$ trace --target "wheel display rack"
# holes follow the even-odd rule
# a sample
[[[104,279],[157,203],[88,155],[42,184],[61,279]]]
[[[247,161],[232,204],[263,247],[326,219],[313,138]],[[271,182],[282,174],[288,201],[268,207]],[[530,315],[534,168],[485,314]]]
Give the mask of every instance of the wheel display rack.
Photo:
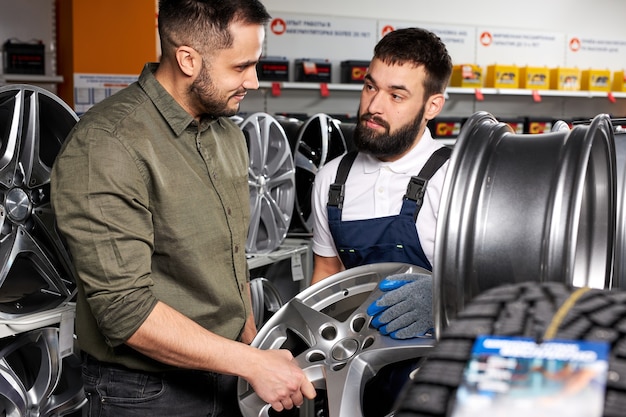
[[[11,417],[60,416],[78,412],[86,402],[80,371],[80,362],[74,349],[73,327],[75,306],[71,301],[76,292],[76,282],[69,255],[55,227],[50,202],[50,170],[65,138],[78,119],[70,108],[47,90],[27,85],[13,85],[0,88],[0,268],[0,413]]]

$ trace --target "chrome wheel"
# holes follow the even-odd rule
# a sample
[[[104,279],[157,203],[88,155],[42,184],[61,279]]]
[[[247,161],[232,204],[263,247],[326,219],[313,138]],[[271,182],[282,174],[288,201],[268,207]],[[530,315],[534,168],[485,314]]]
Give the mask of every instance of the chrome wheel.
[[[12,342],[0,349],[0,411],[4,411],[4,415],[13,417],[44,416],[62,416],[78,410],[83,406],[86,400],[83,389],[78,358],[72,355],[62,359],[59,353],[59,331],[55,328],[43,328],[19,335],[16,339],[4,339]]]
[[[557,281],[577,286],[610,287],[615,221],[615,152],[612,128],[608,115],[598,115],[589,125],[540,134],[515,134],[508,125],[498,122],[488,113],[480,112],[473,115],[464,126],[454,148],[443,189],[438,224],[434,266],[435,310],[440,312],[443,321],[438,325],[445,326],[475,296],[492,287],[506,283]]]
[[[69,255],[55,227],[53,214],[50,205],[50,170],[66,136],[78,120],[74,112],[64,103],[46,90],[33,86],[15,85],[0,88],[0,295],[0,316],[8,318],[53,308],[69,300],[75,292],[75,279]]]
[[[626,130],[622,129],[618,129],[615,134],[616,157],[617,165],[617,214],[615,260],[614,274],[615,278],[615,286],[621,289],[626,289]]]
[[[292,119],[283,119],[281,123],[285,129],[292,144],[292,151],[294,155],[296,170],[296,197],[294,213],[291,230],[297,232],[311,233],[313,225],[311,199],[311,194],[315,177],[319,169],[329,161],[345,153],[346,149],[346,142],[338,121],[325,114],[320,113],[310,117],[303,123]]]
[[[261,349],[289,349],[297,362],[318,391],[318,397],[325,396],[325,414],[319,414],[313,402],[307,400],[299,412],[313,409],[314,414],[329,417],[353,417],[362,415],[363,391],[366,383],[375,376],[382,367],[401,361],[425,356],[434,345],[434,339],[428,338],[397,340],[382,335],[375,329],[369,326],[370,318],[366,313],[367,306],[382,294],[377,286],[379,281],[392,274],[409,273],[430,273],[422,268],[398,263],[382,263],[353,268],[330,277],[302,291],[275,313],[260,330],[252,345]],[[238,388],[240,406],[244,417],[266,417],[274,414],[269,406],[259,398],[245,380],[240,378]]]
[[[250,161],[248,178],[250,191],[251,218],[246,247],[247,252],[253,254],[270,252],[278,248],[285,239],[292,218],[295,196],[295,170],[293,158],[289,143],[282,127],[272,116],[264,113],[255,113],[244,119],[239,125],[245,135],[248,147]]]

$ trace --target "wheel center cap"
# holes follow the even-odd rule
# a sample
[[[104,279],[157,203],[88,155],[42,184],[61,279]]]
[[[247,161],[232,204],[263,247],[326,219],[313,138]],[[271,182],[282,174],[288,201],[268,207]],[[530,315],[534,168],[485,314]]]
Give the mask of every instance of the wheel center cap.
[[[29,214],[31,205],[27,194],[21,188],[13,188],[6,194],[5,201],[5,206],[8,217],[15,222],[22,222],[27,219]]]
[[[336,344],[332,349],[332,356],[335,360],[342,361],[346,360],[353,356],[357,352],[359,345],[357,341],[353,339],[344,339]]]

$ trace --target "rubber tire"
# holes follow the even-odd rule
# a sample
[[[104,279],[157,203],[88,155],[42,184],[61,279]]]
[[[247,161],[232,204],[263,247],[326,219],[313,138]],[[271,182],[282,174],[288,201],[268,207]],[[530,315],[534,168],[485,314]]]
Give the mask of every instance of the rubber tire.
[[[541,283],[531,282],[499,286],[489,290],[476,297],[442,333],[440,341],[411,381],[404,386],[396,405],[395,417],[440,416],[450,416],[453,410],[457,388],[461,383],[465,367],[470,357],[474,341],[478,335],[501,335],[533,337],[540,341],[558,309],[577,288],[558,283]],[[603,417],[623,416],[626,409],[626,291],[591,289],[582,295],[564,317],[554,338],[577,340],[598,340],[610,342],[611,348]]]

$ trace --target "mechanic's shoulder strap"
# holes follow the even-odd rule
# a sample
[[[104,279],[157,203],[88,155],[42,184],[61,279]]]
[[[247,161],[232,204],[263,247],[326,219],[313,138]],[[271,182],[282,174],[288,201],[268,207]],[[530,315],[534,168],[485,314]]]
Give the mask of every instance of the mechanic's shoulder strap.
[[[345,183],[352,165],[358,153],[355,149],[345,154],[340,161],[334,183],[330,185],[327,206],[333,206],[342,209],[345,192]]]
[[[442,147],[433,153],[417,176],[412,176],[408,186],[404,198],[414,200],[417,204],[417,208],[414,215],[415,220],[422,205],[425,192],[428,182],[430,179],[449,158],[452,150],[448,147]]]

